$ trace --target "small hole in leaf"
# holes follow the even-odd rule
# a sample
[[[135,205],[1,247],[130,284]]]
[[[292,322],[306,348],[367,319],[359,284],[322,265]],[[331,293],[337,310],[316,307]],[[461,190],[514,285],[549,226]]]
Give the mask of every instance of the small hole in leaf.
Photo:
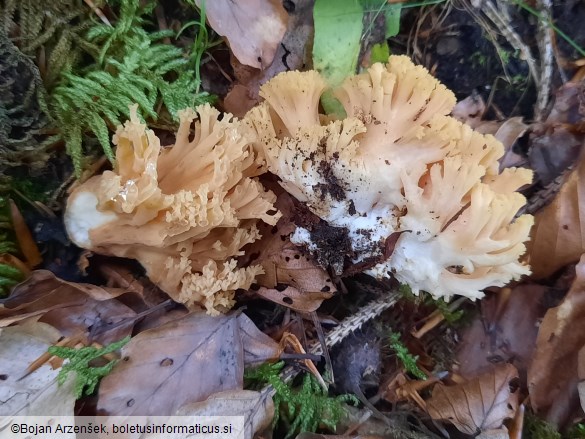
[[[513,411],[513,407],[509,402],[507,405],[508,410]]]
[[[172,366],[174,362],[173,359],[169,358],[165,358],[160,362],[160,366],[164,367],[171,366]]]
[[[134,399],[131,399],[127,401],[127,405],[128,407],[132,407],[134,405],[135,401]]]
[[[290,14],[294,13],[296,8],[296,6],[294,2],[290,0],[284,0],[283,2],[283,6],[286,11]]]
[[[255,283],[250,286],[250,290],[254,291],[258,291],[260,289],[260,285],[259,285]]]
[[[4,374],[0,374],[0,381],[6,381],[8,379],[8,375]]]
[[[123,361],[127,362],[131,359],[130,358],[129,356],[125,356],[123,359]]]
[[[299,258],[300,260],[300,255],[296,254],[295,256],[294,254],[294,258],[298,260]]]
[[[321,290],[321,292],[329,292],[331,288],[328,286],[324,286]]]
[[[282,297],[284,298],[282,299],[285,304],[292,305],[294,301],[293,300],[293,299],[287,296],[284,296],[286,297]]]
[[[285,261],[288,262],[290,261],[290,257],[285,257]]]
[[[511,393],[515,393],[520,387],[520,382],[519,378],[514,377],[516,378],[511,379],[508,384],[509,384],[509,389]]]
[[[267,211],[267,214],[270,216],[274,216],[278,211],[274,209]]]
[[[288,286],[286,284],[278,283],[275,287],[275,289],[279,292],[285,291]]]

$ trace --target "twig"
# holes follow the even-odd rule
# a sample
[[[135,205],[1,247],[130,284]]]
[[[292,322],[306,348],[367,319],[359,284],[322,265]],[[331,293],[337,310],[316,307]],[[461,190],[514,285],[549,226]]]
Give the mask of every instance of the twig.
[[[105,15],[92,1],[93,0],[84,0],[84,1],[102,21],[105,24],[109,26],[113,26]]]
[[[16,380],[19,381],[25,378],[40,368],[44,364],[50,360],[54,356],[49,353],[45,352],[31,363],[27,368],[23,375]],[[79,343],[82,338],[82,334],[77,335],[72,337],[65,337],[55,344],[55,346],[63,347],[64,346],[69,347],[73,347]]]
[[[511,24],[509,16],[504,11],[497,8],[496,7],[491,0],[486,0],[483,4],[482,12],[485,14],[496,27],[514,49],[520,52],[522,58],[527,64],[531,75],[538,90],[540,87],[541,75],[538,67],[530,49],[522,40],[514,30]]]
[[[379,297],[363,307],[351,316],[341,321],[340,324],[325,335],[325,348],[330,349],[334,346],[340,343],[348,336],[360,328],[367,322],[377,317],[384,311],[393,306],[398,300],[400,296],[399,292],[394,290],[390,291],[360,283],[356,283],[359,289],[365,292],[375,292]],[[290,366],[286,366],[282,371],[280,375],[284,382],[288,382],[294,378],[300,369]],[[309,347],[308,352],[312,354],[319,355],[323,355],[323,347],[318,339]],[[274,395],[275,391],[269,384],[262,391],[263,394]]]
[[[541,74],[535,111],[535,118],[538,122],[544,120],[552,91],[552,83],[554,56],[553,52],[552,33],[553,32],[548,23],[552,22],[552,0],[537,0],[537,4],[540,10],[540,19],[538,23],[539,32],[538,33],[538,43],[540,54],[540,70]]]

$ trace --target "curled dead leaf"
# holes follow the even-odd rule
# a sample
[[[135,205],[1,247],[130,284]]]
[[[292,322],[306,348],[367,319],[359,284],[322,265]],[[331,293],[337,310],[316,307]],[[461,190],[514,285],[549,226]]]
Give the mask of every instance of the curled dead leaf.
[[[91,333],[92,342],[96,341],[104,345],[120,339],[130,334],[133,324],[132,318],[136,316],[136,312],[116,298],[126,293],[126,289],[105,288],[89,284],[68,282],[58,278],[49,271],[36,269],[26,281],[14,287],[12,294],[3,304],[0,308],[0,328],[26,319],[33,318],[57,328],[63,335],[70,336],[81,334],[90,335],[90,329],[105,328],[126,319],[130,320],[130,325],[121,325],[110,331],[102,331],[98,334]],[[90,342],[88,337],[83,343]]]
[[[513,418],[518,407],[518,389],[519,381],[518,372],[515,367],[509,364],[495,366],[493,370],[489,372],[462,384],[449,387],[438,385],[434,388],[431,398],[426,402],[429,415],[434,419],[451,422],[460,432],[471,435],[501,429],[503,422],[507,419]]]
[[[309,62],[311,55],[310,47],[313,39],[313,18],[312,13],[314,0],[295,0],[295,2],[287,2],[289,16],[287,28],[281,43],[277,47],[272,63],[261,69],[252,68],[239,62],[237,58],[233,57],[231,62],[236,80],[232,88],[226,96],[223,103],[226,110],[238,117],[243,117],[259,100],[259,87],[279,73],[290,70],[302,70]]]
[[[572,408],[578,404],[577,384],[579,380],[578,367],[578,354],[585,345],[585,254],[576,267],[576,276],[568,293],[560,305],[547,311],[541,323],[536,343],[536,348],[532,363],[528,371],[528,385],[532,407],[538,413],[542,415],[550,422],[561,425],[569,420],[572,416]]]
[[[207,19],[211,27],[220,35],[226,38],[232,52],[241,63],[257,68],[264,68],[271,64],[277,49],[285,33],[288,16],[281,3],[274,0],[240,0],[236,2],[228,0],[205,1]],[[197,7],[201,7],[203,0],[196,0]]]
[[[10,208],[13,228],[18,241],[19,248],[30,270],[42,262],[42,256],[30,231],[20,211],[12,199],[10,202]]]
[[[585,190],[585,155],[580,161],[577,167],[572,171],[551,203],[535,215],[535,223],[532,230],[527,252],[534,278],[545,278],[570,263],[577,262],[585,249]]]

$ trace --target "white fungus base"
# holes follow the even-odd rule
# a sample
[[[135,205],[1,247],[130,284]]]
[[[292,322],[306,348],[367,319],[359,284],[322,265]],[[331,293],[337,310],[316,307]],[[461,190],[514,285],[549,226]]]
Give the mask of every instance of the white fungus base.
[[[112,212],[101,212],[97,210],[98,199],[94,193],[90,192],[80,192],[70,201],[64,217],[64,221],[66,229],[72,241],[81,248],[92,248],[91,240],[89,235],[89,231],[102,226],[116,219],[116,214]]]

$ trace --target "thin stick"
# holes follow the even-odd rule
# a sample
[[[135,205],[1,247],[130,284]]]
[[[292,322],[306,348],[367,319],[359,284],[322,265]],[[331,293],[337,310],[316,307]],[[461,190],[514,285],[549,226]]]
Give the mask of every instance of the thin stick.
[[[49,353],[50,352],[45,352],[40,356],[36,359],[29,365],[24,373],[17,381],[21,380],[28,376],[37,370],[44,364],[52,359],[54,356]],[[79,343],[82,338],[81,334],[71,337],[65,337],[60,340],[55,346],[62,347],[72,347]]]
[[[84,1],[93,11],[100,18],[103,23],[109,26],[112,26],[108,19],[105,15],[92,1],[93,0],[84,0]]]

